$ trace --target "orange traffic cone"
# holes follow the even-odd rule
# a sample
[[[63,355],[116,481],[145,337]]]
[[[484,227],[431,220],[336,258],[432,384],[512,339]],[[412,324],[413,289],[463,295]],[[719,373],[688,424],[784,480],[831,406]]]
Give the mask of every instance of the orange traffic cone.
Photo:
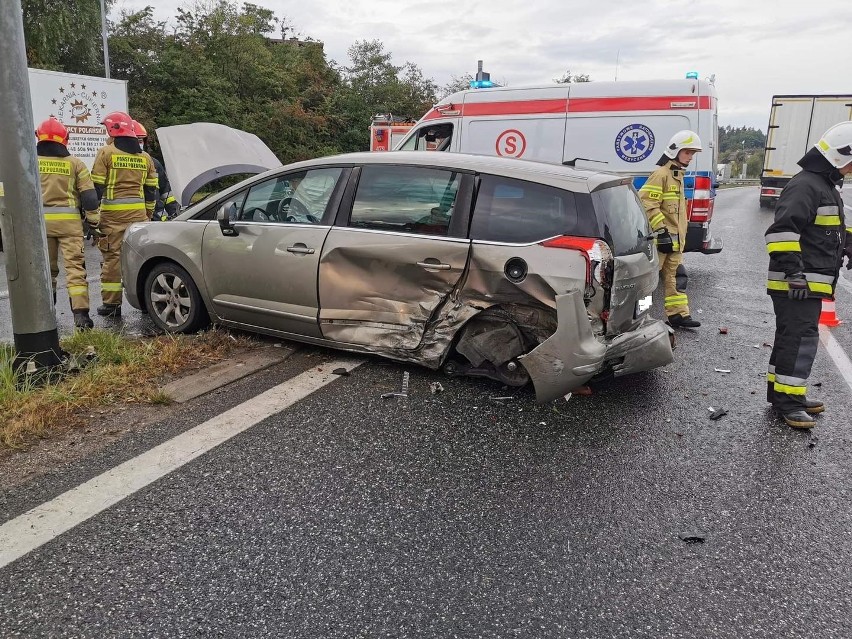
[[[824,299],[822,301],[822,307],[819,319],[819,324],[830,327],[834,327],[841,324],[841,320],[838,319],[836,315],[836,304],[834,299]]]

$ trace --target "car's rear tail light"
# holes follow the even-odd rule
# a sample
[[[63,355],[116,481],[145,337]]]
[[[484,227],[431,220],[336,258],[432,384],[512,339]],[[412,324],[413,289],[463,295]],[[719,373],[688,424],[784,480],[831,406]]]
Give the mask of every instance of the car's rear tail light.
[[[554,248],[574,250],[580,252],[586,259],[586,283],[591,285],[593,276],[600,285],[608,287],[608,272],[611,271],[612,253],[607,243],[598,239],[570,236],[559,236],[540,242],[540,245],[549,248]]]
[[[693,197],[688,203],[688,217],[691,222],[706,222],[712,217],[713,207],[713,200],[711,196],[711,178],[704,176],[696,176],[694,179],[694,186]]]
[[[761,188],[760,195],[763,196],[776,196],[780,195],[781,189],[771,188]]]

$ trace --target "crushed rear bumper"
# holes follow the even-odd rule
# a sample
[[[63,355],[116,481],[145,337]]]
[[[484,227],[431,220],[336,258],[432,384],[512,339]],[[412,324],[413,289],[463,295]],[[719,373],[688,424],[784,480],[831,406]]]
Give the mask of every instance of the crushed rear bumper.
[[[647,318],[636,328],[617,336],[608,342],[602,342],[593,335],[581,293],[575,291],[556,297],[558,326],[554,334],[529,353],[519,358],[532,379],[538,402],[547,402],[562,396],[585,383],[598,373],[610,367],[617,376],[653,369],[671,363],[673,359],[667,326],[662,321]]]

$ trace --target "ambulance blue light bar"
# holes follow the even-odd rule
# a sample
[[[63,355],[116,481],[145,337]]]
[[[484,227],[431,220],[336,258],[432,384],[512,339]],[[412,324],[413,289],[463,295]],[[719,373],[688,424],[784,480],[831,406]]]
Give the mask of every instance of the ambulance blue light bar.
[[[698,79],[699,77],[699,73],[695,71],[691,71],[686,73],[686,79]]]
[[[490,88],[495,86],[493,81],[489,80],[470,80],[470,87],[474,89],[483,88]]]

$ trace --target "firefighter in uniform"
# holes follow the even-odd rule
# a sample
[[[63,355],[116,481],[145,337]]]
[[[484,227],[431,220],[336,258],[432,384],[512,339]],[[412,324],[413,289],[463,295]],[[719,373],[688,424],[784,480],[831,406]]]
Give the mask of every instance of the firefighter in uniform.
[[[783,189],[775,210],[775,220],[765,233],[769,262],[767,291],[771,296],[776,318],[776,332],[767,378],[767,399],[790,427],[811,429],[816,422],[813,416],[824,411],[822,402],[806,399],[807,383],[819,343],[818,323],[823,299],[833,299],[843,257],[852,260],[852,220],[846,222],[840,190],[845,175],[852,175],[852,122],[844,122],[829,129],[816,144],[797,163],[803,168]]]
[[[80,159],[70,154],[67,149],[68,135],[66,127],[55,118],[50,118],[40,124],[36,132],[38,162],[48,250],[55,302],[56,298],[56,281],[59,270],[58,256],[61,251],[66,273],[67,285],[75,327],[82,329],[92,328],[93,324],[89,314],[89,298],[86,274],[83,227],[81,217],[81,207],[90,226],[97,231],[99,223],[98,198],[88,169]]]
[[[166,221],[176,216],[179,211],[179,206],[176,199],[171,193],[171,187],[163,164],[156,158],[151,156],[158,175],[158,184],[159,196],[155,208],[154,218],[162,221]],[[143,125],[134,119],[133,123],[141,149],[147,153],[147,131]]]
[[[103,122],[111,141],[99,150],[92,169],[92,178],[101,200],[101,218],[100,229],[103,235],[97,242],[103,256],[101,283],[103,305],[96,310],[100,316],[119,317],[121,313],[122,287],[120,254],[125,231],[132,223],[151,220],[157,198],[157,174],[151,157],[141,149],[130,116],[122,112],[115,112],[106,116]]]
[[[676,133],[671,139],[658,163],[659,168],[654,171],[640,189],[639,194],[649,220],[650,226],[657,235],[656,243],[660,259],[660,268],[664,286],[664,305],[669,325],[674,327],[697,328],[702,324],[690,316],[686,292],[677,288],[677,270],[682,261],[687,229],[687,211],[683,185],[683,174],[695,153],[703,149],[698,133],[686,129]]]

